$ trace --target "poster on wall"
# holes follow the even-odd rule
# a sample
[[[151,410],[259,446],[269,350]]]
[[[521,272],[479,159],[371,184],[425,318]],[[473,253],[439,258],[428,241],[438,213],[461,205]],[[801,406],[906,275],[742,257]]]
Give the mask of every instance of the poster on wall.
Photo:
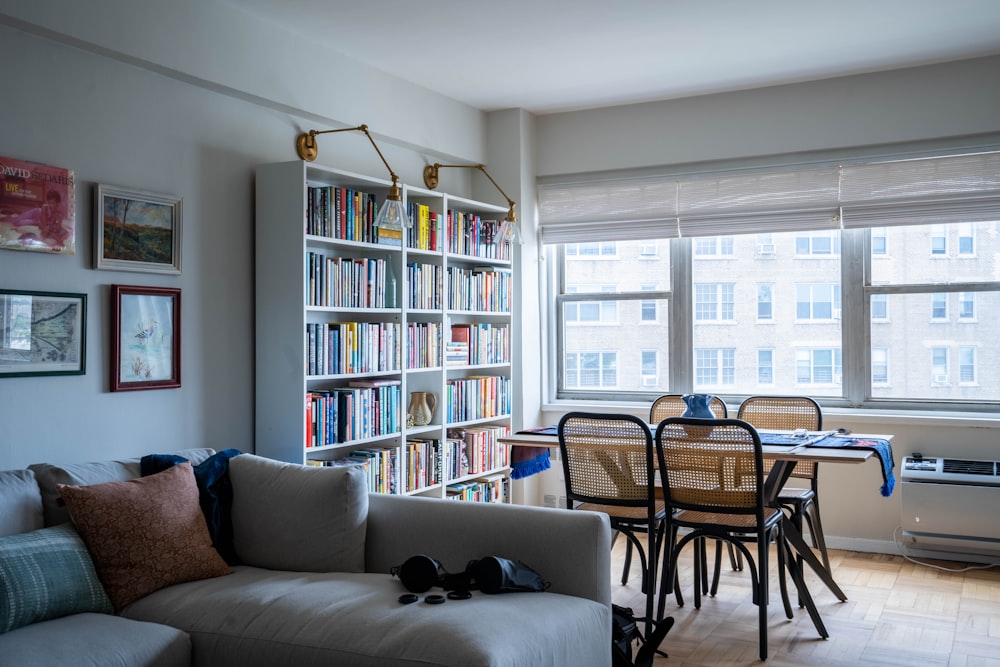
[[[0,156],[0,248],[63,254],[75,254],[75,185],[74,172],[68,169]]]

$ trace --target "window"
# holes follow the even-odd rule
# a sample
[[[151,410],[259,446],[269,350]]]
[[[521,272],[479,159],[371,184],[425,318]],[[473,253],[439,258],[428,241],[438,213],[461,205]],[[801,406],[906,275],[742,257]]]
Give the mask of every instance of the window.
[[[757,321],[771,321],[773,316],[772,291],[773,286],[769,284],[757,284]]]
[[[841,364],[841,352],[839,348],[831,349],[811,349],[799,350],[795,351],[796,367],[796,381],[800,384],[806,385],[813,384],[840,384],[842,375]]]
[[[720,349],[696,349],[695,384],[696,389],[704,389],[710,386],[723,385],[730,385],[734,383],[735,375],[735,350],[731,348],[724,348]]]
[[[773,384],[774,380],[773,358],[774,354],[774,349],[759,349],[757,352],[757,383],[760,385],[768,385]]]
[[[888,319],[888,308],[887,295],[883,294],[873,294],[870,299],[871,309],[871,318],[873,321],[880,320],[884,320]]]
[[[887,255],[887,231],[885,227],[877,227],[870,230],[871,238],[871,252],[873,256]]]
[[[640,304],[640,322],[657,322],[657,304],[655,300],[643,300]],[[655,291],[655,285],[643,285],[639,288],[643,291]]]
[[[617,322],[617,306],[616,302],[598,301],[577,301],[566,304],[565,319],[567,323],[575,322],[586,323],[602,322],[609,323]],[[616,291],[614,286],[605,285],[603,286],[575,287],[569,289],[569,293],[590,293],[597,292],[612,293]]]
[[[798,284],[796,288],[796,319],[801,320],[829,320],[840,316],[841,307],[840,294],[840,284]]]
[[[639,259],[646,259],[655,258],[658,253],[657,248],[658,244],[655,242],[645,242],[640,245],[639,254]]]
[[[931,348],[931,368],[932,384],[943,385],[949,383],[948,347],[938,346]]]
[[[756,234],[755,254],[759,256],[770,256],[774,255],[776,250],[773,238],[774,234]]]
[[[695,257],[700,258],[716,256],[734,256],[734,237],[726,236],[724,237],[701,237],[694,239]]]
[[[889,352],[887,348],[881,347],[871,349],[871,380],[874,385],[885,385],[889,383]]]
[[[617,352],[573,352],[566,355],[565,368],[565,380],[567,388],[613,388],[617,386]]]
[[[947,320],[948,316],[948,302],[946,293],[936,293],[931,295],[931,320]]]
[[[973,320],[975,317],[975,292],[961,292],[958,294],[959,308],[958,317],[960,321],[963,320]]]
[[[567,244],[566,249],[566,253],[567,257],[577,257],[583,259],[592,259],[598,257],[617,257],[617,244],[614,242],[602,242],[600,243],[589,243]]]
[[[658,350],[641,350],[641,384],[645,387],[655,387],[659,384],[658,377]]]
[[[929,238],[930,246],[930,252],[932,256],[945,256],[947,253],[947,233],[944,225],[932,225]]]
[[[695,319],[699,321],[709,321],[734,320],[734,301],[735,285],[731,283],[701,283],[695,285]]]
[[[795,237],[795,252],[797,256],[804,256],[827,257],[840,254],[840,237],[839,232],[811,232],[807,233],[798,233]]]
[[[971,256],[975,254],[974,227],[971,223],[961,223],[957,225],[958,245],[958,252],[959,256]]]
[[[959,358],[959,382],[965,384],[971,384],[976,382],[976,348],[973,346],[960,346],[958,350]]]

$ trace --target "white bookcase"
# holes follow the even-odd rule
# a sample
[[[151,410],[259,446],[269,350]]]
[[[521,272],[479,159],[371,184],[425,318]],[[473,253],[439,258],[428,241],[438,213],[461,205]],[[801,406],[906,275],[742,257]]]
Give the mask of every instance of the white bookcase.
[[[376,238],[355,241],[337,237],[347,226],[346,217],[336,218],[337,198],[354,201],[348,190],[375,196],[370,208],[382,204],[390,182],[297,161],[260,165],[256,170],[255,331],[256,336],[255,451],[258,455],[296,463],[330,465],[366,459],[372,491],[510,502],[509,448],[494,442],[510,425],[513,387],[511,349],[514,280],[510,249],[483,242],[504,218],[507,209],[421,188],[403,187],[404,203],[414,210],[414,236],[420,232],[420,205],[426,220],[437,215],[440,230],[411,240],[423,247],[410,247],[405,229],[402,248],[379,244]],[[412,391],[433,393],[437,403],[428,425],[407,424],[406,413]],[[468,358],[458,358],[463,348],[450,345],[453,327],[456,338],[469,337]],[[339,342],[356,334],[360,344],[351,357]],[[324,231],[314,210],[328,210],[330,222]],[[320,403],[321,398],[337,404],[336,429],[329,403]],[[352,382],[386,386],[379,388],[351,387]],[[448,233],[461,223],[467,234]]]

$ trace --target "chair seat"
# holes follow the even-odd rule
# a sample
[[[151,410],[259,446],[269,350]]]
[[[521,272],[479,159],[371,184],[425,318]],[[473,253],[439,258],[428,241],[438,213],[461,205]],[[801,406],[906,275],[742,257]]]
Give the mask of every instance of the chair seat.
[[[684,526],[701,527],[708,525],[715,525],[731,532],[750,532],[756,528],[756,516],[752,514],[733,514],[688,510],[684,510],[674,515],[673,523]],[[764,507],[764,518],[765,526],[771,525],[780,518],[780,510],[772,507]]]
[[[647,511],[645,507],[629,507],[606,504],[590,503],[584,503],[576,508],[582,510],[601,512],[607,514],[614,519],[633,521],[645,521],[647,518]],[[665,503],[661,500],[657,500],[655,506],[657,519],[662,519],[665,515]]]
[[[778,503],[785,503],[796,502],[800,503],[810,501],[814,499],[816,495],[812,489],[790,487],[782,489],[777,498]]]

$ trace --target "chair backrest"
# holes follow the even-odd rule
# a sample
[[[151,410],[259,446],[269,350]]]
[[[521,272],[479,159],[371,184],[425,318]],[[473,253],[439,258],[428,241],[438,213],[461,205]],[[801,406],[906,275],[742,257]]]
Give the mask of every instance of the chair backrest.
[[[652,482],[655,478],[653,435],[646,423],[639,418],[629,415],[577,412],[570,412],[561,419],[558,426],[558,435],[565,480],[567,507],[572,508],[574,501],[636,507],[651,507],[655,501],[655,490]]]
[[[671,510],[677,509],[738,514],[755,514],[762,518],[764,467],[760,437],[752,425],[740,420],[727,418],[715,420],[711,426],[704,426],[706,420],[683,418],[667,418],[659,423],[655,435],[655,444],[664,499]]]
[[[822,430],[822,410],[814,399],[804,396],[749,396],[739,407],[737,418],[747,422],[759,429],[792,430],[803,428],[812,431]],[[790,476],[801,478],[815,479],[817,464],[809,462],[798,462]]]
[[[669,417],[680,417],[687,407],[681,394],[666,394],[655,399],[651,406],[649,423],[654,425]],[[717,396],[713,396],[709,406],[716,418],[727,418],[728,414],[725,402]]]

